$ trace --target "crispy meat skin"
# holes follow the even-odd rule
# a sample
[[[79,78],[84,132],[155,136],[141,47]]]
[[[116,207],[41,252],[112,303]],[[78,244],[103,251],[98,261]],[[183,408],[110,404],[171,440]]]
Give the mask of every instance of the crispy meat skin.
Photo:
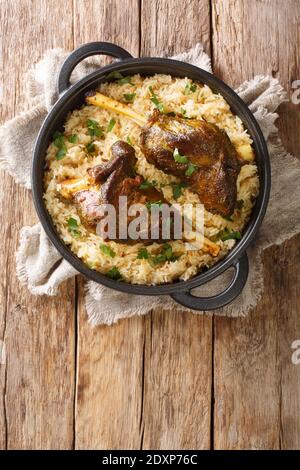
[[[196,192],[207,210],[225,216],[231,215],[236,204],[237,192],[236,181],[242,164],[234,147],[226,133],[213,124],[203,121],[171,117],[155,111],[146,126],[142,127],[141,138],[141,147],[147,160],[166,173],[174,175],[186,182],[192,191]],[[186,156],[190,162],[198,167],[190,177],[185,174],[189,164],[177,163],[174,159],[173,152],[177,148],[180,154]]]
[[[90,226],[94,226],[105,216],[100,208],[102,204],[112,204],[116,211],[118,217],[119,203],[119,196],[126,196],[128,208],[134,204],[141,204],[145,205],[150,202],[166,202],[162,195],[159,191],[152,187],[145,189],[140,189],[140,185],[144,180],[142,176],[135,174],[134,167],[136,163],[135,151],[132,146],[122,141],[117,141],[111,148],[113,158],[107,163],[103,165],[98,165],[88,170],[89,177],[94,184],[101,183],[100,190],[83,190],[76,193],[74,197],[81,218],[86,225]],[[151,242],[151,231],[150,224],[144,239],[138,240],[146,243]],[[136,241],[128,239],[118,239],[114,241],[131,243]],[[159,230],[160,237],[156,242],[163,242],[168,239],[161,237],[161,231]],[[127,223],[129,224],[133,217],[128,216]],[[161,221],[160,217],[159,228],[161,230]]]

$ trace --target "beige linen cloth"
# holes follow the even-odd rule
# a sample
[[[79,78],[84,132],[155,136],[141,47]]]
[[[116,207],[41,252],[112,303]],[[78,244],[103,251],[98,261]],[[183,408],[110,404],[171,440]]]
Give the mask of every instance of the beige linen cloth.
[[[261,127],[267,142],[271,158],[272,176],[272,188],[268,210],[256,241],[248,250],[250,265],[248,281],[241,295],[229,305],[212,313],[234,317],[246,315],[259,301],[263,293],[264,285],[262,263],[262,250],[274,244],[280,244],[300,231],[300,164],[296,158],[286,152],[280,140],[275,123],[278,116],[275,111],[282,102],[287,100],[286,94],[276,79],[265,76],[257,76],[242,84],[236,91],[253,112]],[[7,170],[18,183],[30,189],[32,150],[37,133],[47,113],[58,97],[56,85],[58,71],[68,53],[60,49],[47,51],[44,57],[25,77],[28,87],[28,97],[33,105],[31,110],[20,115],[5,124],[0,130],[0,168]],[[59,285],[65,280],[77,274],[76,270],[65,261],[53,246],[39,223],[31,227],[23,227],[20,234],[20,244],[16,253],[17,275],[33,294],[59,295]],[[111,324],[125,317],[144,314],[157,307],[179,311],[188,310],[176,303],[168,296],[155,297],[130,295],[112,290],[88,280],[86,287],[86,306],[89,319],[92,324]],[[201,44],[197,44],[193,49],[174,58],[193,64],[211,72],[210,59],[205,53]],[[226,272],[219,278],[193,292],[206,296],[219,292],[229,283],[232,273]],[[101,59],[91,58],[78,65],[72,76],[74,82],[83,76],[101,66]],[[190,310],[194,313],[204,313]]]

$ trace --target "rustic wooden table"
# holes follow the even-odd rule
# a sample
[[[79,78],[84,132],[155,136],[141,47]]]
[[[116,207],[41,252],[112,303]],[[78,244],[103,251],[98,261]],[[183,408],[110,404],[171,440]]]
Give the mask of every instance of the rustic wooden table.
[[[5,341],[7,360],[0,368],[0,448],[38,449],[42,448],[77,449],[191,449],[258,449],[300,448],[300,367],[291,363],[291,341],[300,338],[300,311],[298,290],[300,285],[300,236],[279,247],[271,248],[262,259],[265,276],[265,291],[259,306],[245,319],[231,319],[154,311],[145,317],[126,320],[112,327],[91,328],[87,322],[83,299],[84,289],[81,277],[65,283],[56,298],[33,297],[16,280],[14,255],[20,227],[37,221],[30,192],[17,186],[8,174],[1,174],[1,282],[0,339]],[[0,0],[1,45],[1,122],[26,109],[24,72],[49,48],[60,47],[69,50],[85,42],[100,40],[116,42],[136,56],[173,54],[186,49],[201,41],[212,58],[215,73],[233,86],[258,74],[269,74],[279,78],[290,93],[292,81],[300,78],[300,0],[293,0],[88,0]],[[283,140],[289,151],[300,156],[299,107],[289,102],[281,106],[279,123]]]

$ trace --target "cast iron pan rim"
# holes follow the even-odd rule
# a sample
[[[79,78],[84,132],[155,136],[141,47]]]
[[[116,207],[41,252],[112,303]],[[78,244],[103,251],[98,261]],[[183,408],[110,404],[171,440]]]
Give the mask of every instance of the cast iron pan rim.
[[[60,97],[47,116],[41,128],[35,145],[32,172],[32,188],[35,207],[45,232],[62,256],[77,270],[87,278],[116,290],[128,293],[143,295],[171,294],[180,291],[188,291],[211,280],[235,264],[239,259],[253,240],[265,215],[270,191],[270,162],[267,147],[263,135],[257,122],[245,103],[241,99],[229,86],[215,76],[204,70],[186,63],[171,59],[146,57],[142,58],[125,59],[106,66],[90,74],[73,85],[64,93]],[[247,121],[254,127],[260,147],[259,151],[263,158],[263,167],[262,171],[263,179],[260,179],[260,191],[257,200],[258,212],[255,218],[249,221],[246,231],[242,238],[226,257],[207,270],[186,281],[176,281],[170,284],[152,286],[135,284],[113,280],[100,273],[90,269],[63,243],[55,229],[50,216],[47,211],[43,201],[43,183],[39,178],[36,169],[38,160],[45,157],[40,155],[39,148],[43,140],[44,134],[53,118],[71,98],[87,86],[91,86],[104,75],[114,70],[119,71],[130,68],[134,69],[134,65],[145,66],[165,65],[174,69],[170,74],[175,76],[178,69],[186,72],[188,77],[189,72],[198,75],[199,79],[221,93],[224,98],[232,102],[241,109]]]

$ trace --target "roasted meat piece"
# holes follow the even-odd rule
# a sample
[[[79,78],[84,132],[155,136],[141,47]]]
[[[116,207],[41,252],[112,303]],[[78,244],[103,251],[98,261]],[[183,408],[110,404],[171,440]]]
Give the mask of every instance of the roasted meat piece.
[[[103,212],[103,205],[108,204],[112,204],[116,210],[117,218],[117,235],[119,231],[119,196],[127,196],[127,209],[134,204],[141,204],[145,206],[157,203],[166,203],[162,193],[152,186],[141,189],[141,185],[144,181],[143,177],[135,173],[134,167],[136,163],[135,151],[132,146],[122,141],[117,141],[111,148],[113,158],[108,163],[96,166],[88,170],[89,177],[93,187],[101,183],[100,190],[90,189],[85,189],[74,194],[74,199],[77,206],[82,220],[89,226],[94,226],[104,217]],[[151,241],[151,224],[145,228],[146,232],[140,232],[141,239],[143,233],[144,237],[140,241],[147,242]],[[159,239],[154,241],[161,242],[171,239],[162,237],[162,219],[160,215],[159,222]],[[118,237],[114,241],[125,242],[130,242],[131,240]],[[131,223],[134,217],[127,216],[127,224]]]
[[[122,172],[128,176],[135,176],[134,166],[136,165],[137,160],[135,156],[135,151],[133,147],[127,143],[123,141],[118,141],[113,144],[111,148],[111,152],[113,157],[110,161],[104,164],[97,165],[89,169],[88,173],[90,177],[94,182],[99,183],[106,181],[109,176],[116,170],[122,170]]]
[[[103,217],[103,213],[101,209],[100,204],[99,191],[91,189],[86,189],[76,192],[74,195],[74,200],[79,210],[81,220],[88,226],[93,226],[97,224],[101,219]]]
[[[155,111],[148,123],[142,128],[141,137],[141,144],[142,150],[147,160],[166,173],[174,175],[186,182],[192,191],[196,192],[207,210],[225,216],[230,216],[235,208],[237,193],[237,178],[242,164],[234,147],[226,133],[215,125],[202,120],[187,119],[165,115]]]

